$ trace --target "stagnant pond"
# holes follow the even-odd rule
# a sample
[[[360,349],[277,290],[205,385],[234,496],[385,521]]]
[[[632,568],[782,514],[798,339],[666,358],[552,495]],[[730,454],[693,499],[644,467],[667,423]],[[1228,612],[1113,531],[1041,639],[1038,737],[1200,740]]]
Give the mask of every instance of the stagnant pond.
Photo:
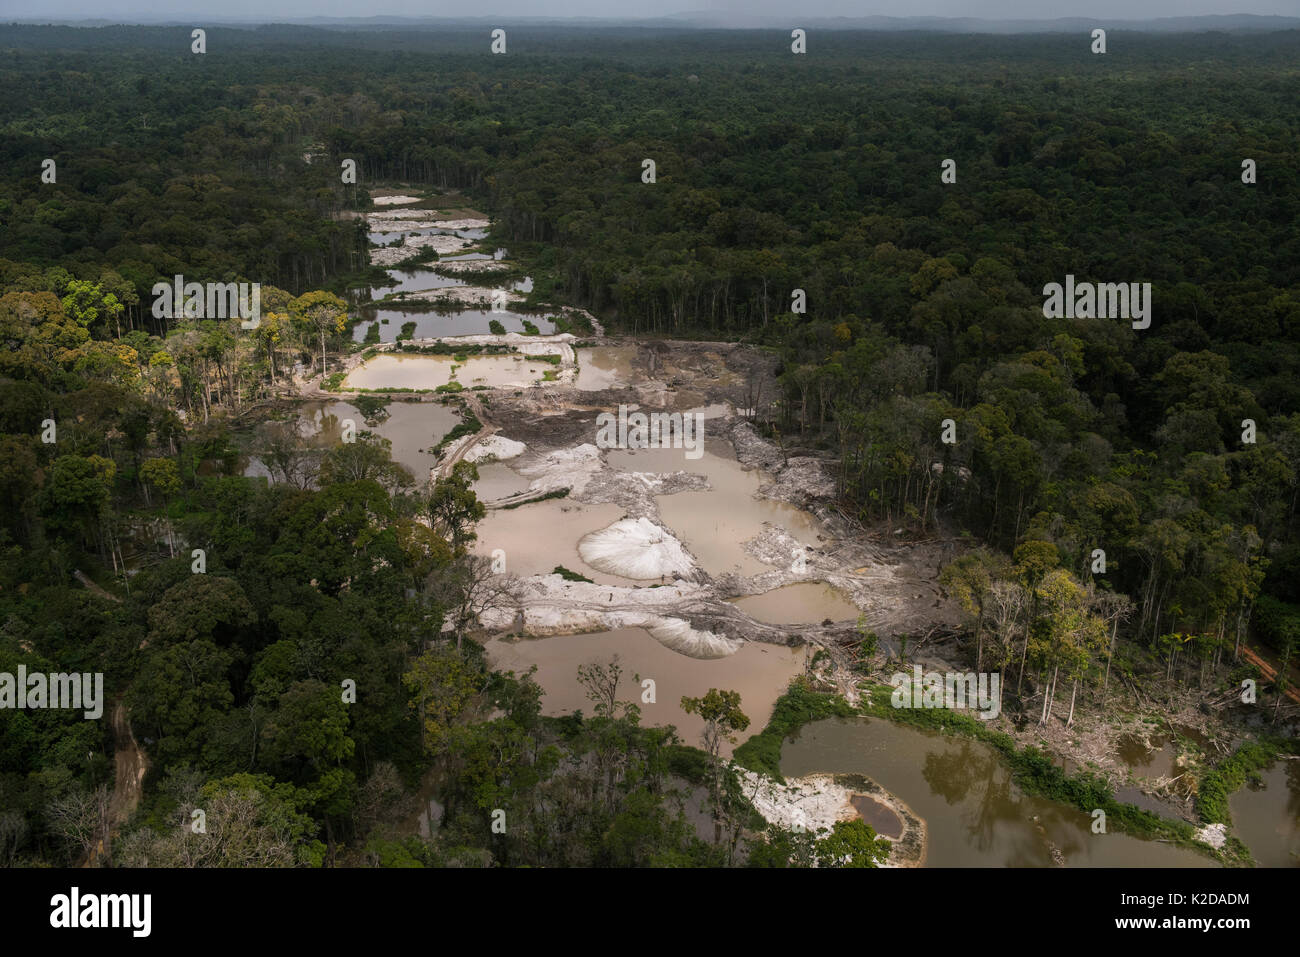
[[[1249,783],[1230,797],[1230,810],[1234,831],[1248,847],[1257,864],[1268,867],[1300,867],[1300,760],[1280,760],[1261,773],[1262,784]]]
[[[733,599],[732,603],[756,620],[774,624],[792,624],[819,623],[828,619],[832,621],[855,621],[861,612],[835,588],[820,582],[807,582],[783,586],[762,594]]]
[[[477,527],[476,553],[489,556],[498,548],[504,552],[507,573],[522,576],[549,574],[559,565],[601,584],[630,586],[642,583],[597,571],[587,565],[578,554],[578,541],[589,533],[606,527],[624,516],[623,508],[614,504],[583,504],[561,498],[547,500],[510,509],[490,510]]]
[[[389,415],[373,427],[366,425],[364,415],[352,404],[341,401],[327,402],[305,402],[298,406],[296,413],[300,434],[312,444],[322,448],[330,448],[340,443],[344,420],[352,419],[358,431],[371,431],[390,441],[393,460],[410,469],[417,483],[426,479],[430,468],[436,463],[436,457],[429,451],[462,420],[455,410],[438,402],[414,402],[392,401],[385,407]],[[246,457],[242,471],[244,475],[270,477],[270,472],[256,453],[257,439],[255,435],[250,440],[251,454]]]
[[[506,310],[501,312],[479,309],[468,309],[451,312],[409,312],[395,309],[380,308],[364,311],[352,332],[353,342],[364,342],[372,327],[377,326],[378,342],[394,342],[406,324],[414,324],[413,338],[430,338],[490,334],[493,320],[500,323],[506,332],[525,333],[525,322],[531,323],[542,334],[551,334],[556,330],[553,321],[539,315],[531,315]]]
[[[1092,834],[1090,815],[1046,799],[1026,795],[1012,782],[1010,770],[997,752],[980,741],[915,729],[881,719],[830,719],[808,725],[784,744],[780,766],[783,776],[794,777],[820,772],[866,774],[899,798],[927,823],[928,835],[927,867],[1052,867],[1051,846],[1059,849],[1069,867],[1209,867],[1216,862],[1196,851],[1118,833]]]
[[[493,639],[485,645],[493,669],[522,673],[535,664],[539,670],[533,677],[546,692],[542,702],[544,714],[561,715],[580,709],[587,715],[593,714],[592,704],[577,679],[577,667],[592,663],[607,664],[616,655],[624,671],[618,699],[639,705],[642,725],[674,725],[684,743],[700,747],[704,721],[681,710],[681,697],[700,697],[713,688],[739,691],[742,711],[751,719],[748,731],[737,736],[737,744],[768,723],[777,697],[784,693],[791,679],[804,669],[805,649],[749,642],[733,655],[724,658],[704,660],[684,656],[664,646],[642,628],[625,628],[612,631],[531,639]],[[642,703],[642,686],[633,682],[633,674],[654,681],[655,703]],[[729,756],[735,746],[724,742],[723,753]]]
[[[583,391],[591,391],[623,387],[631,384],[638,379],[633,363],[638,350],[637,346],[596,346],[576,349],[579,372],[575,384],[576,388]]]
[[[530,480],[520,474],[504,462],[490,462],[477,465],[479,479],[473,483],[473,489],[480,502],[490,503],[527,490],[530,486]]]
[[[480,385],[492,387],[525,387],[542,380],[546,372],[557,368],[553,364],[534,358],[515,355],[497,356],[471,356],[461,362],[450,356],[424,355],[377,355],[349,373],[341,387],[344,392],[350,389],[384,390],[389,389],[435,389],[454,380],[467,389]]]
[[[656,449],[611,451],[606,458],[610,466],[624,471],[655,472],[685,471],[705,475],[713,488],[706,491],[688,491],[655,497],[663,524],[684,542],[711,576],[731,572],[753,575],[773,568],[745,551],[741,543],[761,534],[765,521],[779,526],[804,545],[816,546],[824,530],[812,515],[786,503],[757,497],[758,488],[771,481],[771,475],[756,469],[746,470],[737,459],[731,443],[723,439],[706,439],[704,452],[699,458],[688,459],[686,449]]]

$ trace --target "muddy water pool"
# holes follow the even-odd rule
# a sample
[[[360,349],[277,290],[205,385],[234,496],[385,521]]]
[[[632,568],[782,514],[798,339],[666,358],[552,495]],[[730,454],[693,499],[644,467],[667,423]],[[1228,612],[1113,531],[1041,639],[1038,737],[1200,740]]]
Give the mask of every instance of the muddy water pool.
[[[784,586],[762,594],[732,599],[732,603],[756,620],[774,624],[790,624],[819,623],[826,619],[834,621],[857,621],[860,610],[836,589],[822,582],[807,582]]]
[[[1246,844],[1258,865],[1269,867],[1300,867],[1300,760],[1279,760],[1261,773],[1262,785],[1248,783],[1230,797],[1230,810],[1234,832]]]
[[[506,573],[521,576],[550,574],[558,564],[601,584],[632,586],[640,583],[594,570],[582,560],[577,549],[578,541],[588,533],[606,527],[624,516],[623,508],[613,504],[582,504],[561,498],[547,500],[510,509],[492,509],[476,527],[478,538],[473,551],[488,556],[497,548],[505,551]]]
[[[417,482],[423,481],[436,460],[428,450],[436,446],[443,436],[460,423],[461,419],[455,410],[436,402],[390,402],[386,407],[389,415],[373,428],[365,424],[365,417],[354,405],[341,401],[302,403],[297,410],[300,434],[318,446],[329,447],[340,444],[344,420],[353,419],[358,431],[371,431],[390,441],[393,460],[409,468]],[[256,454],[248,456],[243,475],[269,477],[269,471]]]
[[[1092,834],[1090,815],[1046,799],[1026,795],[1011,781],[1011,772],[996,750],[979,741],[915,729],[880,719],[832,719],[808,725],[782,747],[781,772],[788,777],[817,773],[859,773],[867,775],[904,802],[927,823],[929,847],[925,866],[943,867],[1052,866],[1051,846],[1060,849],[1067,866],[1137,867],[1142,866],[1199,867],[1216,865],[1214,861],[1195,851],[1117,833]]]
[[[771,476],[760,470],[744,470],[727,440],[706,438],[704,453],[698,458],[688,458],[686,449],[615,450],[607,455],[609,466],[626,471],[657,472],[685,471],[705,475],[713,488],[706,491],[689,491],[655,497],[663,524],[682,540],[711,575],[735,572],[750,575],[769,570],[773,567],[751,556],[740,545],[760,534],[766,521],[781,527],[803,545],[815,546],[824,530],[813,516],[787,503],[757,497],[758,488],[771,481]]]
[[[639,349],[634,346],[599,346],[576,349],[579,370],[575,385],[578,390],[591,391],[622,387],[630,384],[638,378],[632,363]]]
[[[409,312],[398,309],[378,308],[365,310],[360,321],[353,328],[352,337],[354,342],[364,342],[372,324],[378,324],[380,342],[395,342],[404,324],[414,323],[414,338],[427,338],[490,334],[492,320],[500,322],[506,332],[524,333],[524,321],[532,323],[542,334],[554,333],[554,323],[547,318],[510,311],[496,312],[479,309],[468,309],[445,313],[433,312]]]
[[[624,673],[618,698],[639,704],[643,725],[674,725],[685,744],[699,746],[704,724],[699,717],[686,714],[679,703],[683,696],[700,697],[713,688],[735,690],[741,694],[741,709],[750,719],[749,729],[737,737],[737,744],[768,723],[776,699],[786,690],[790,680],[804,669],[804,649],[747,642],[737,653],[726,658],[702,660],[684,656],[665,647],[642,628],[622,628],[614,631],[518,640],[493,639],[486,646],[493,668],[521,673],[534,664],[539,668],[533,678],[547,691],[542,701],[544,713],[557,716],[579,709],[590,716],[593,706],[576,678],[577,667],[590,663],[608,663],[616,654]],[[633,674],[655,681],[655,703],[641,703],[642,687],[632,681]],[[730,755],[734,746],[724,742],[723,753]]]
[[[552,364],[520,356],[471,356],[459,363],[452,356],[418,355],[379,355],[367,361],[348,374],[341,388],[345,391],[349,389],[434,389],[455,380],[466,388],[482,385],[492,387],[525,386],[542,380],[546,371],[556,369]]]

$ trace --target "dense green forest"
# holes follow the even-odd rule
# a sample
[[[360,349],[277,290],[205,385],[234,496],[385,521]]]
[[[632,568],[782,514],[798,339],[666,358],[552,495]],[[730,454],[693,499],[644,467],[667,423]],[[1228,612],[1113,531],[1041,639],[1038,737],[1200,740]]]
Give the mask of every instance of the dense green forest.
[[[1300,35],[1161,36],[1112,31],[1108,55],[1091,55],[1087,38],[814,33],[805,57],[779,32],[509,30],[509,53],[491,56],[486,31],[340,33],[297,28],[209,29],[207,54],[191,55],[189,28],[0,28],[0,343],[0,669],[101,671],[153,763],[141,814],[110,850],[93,846],[114,772],[111,724],[44,710],[0,718],[0,861],[72,863],[102,852],[115,863],[697,864],[809,862],[819,853],[787,833],[747,849],[699,840],[674,803],[682,783],[706,781],[705,757],[609,698],[584,719],[541,718],[535,683],[490,673],[475,642],[437,640],[474,572],[461,532],[476,514],[462,474],[433,489],[414,489],[375,440],[320,456],[311,488],[241,478],[233,434],[250,405],[272,394],[289,369],[347,351],[345,292],[366,269],[366,230],[338,213],[365,208],[381,180],[422,184],[473,200],[554,301],[588,307],[613,329],[643,336],[742,339],[779,356],[781,394],[764,427],[785,445],[833,455],[844,507],[866,523],[953,531],[982,546],[947,578],[977,611],[977,638],[999,582],[1038,587],[1055,567],[1113,594],[1120,671],[1151,654],[1187,675],[1226,662],[1249,632],[1288,657],[1300,633],[1300,169]],[[250,334],[233,321],[155,318],[151,287],[178,274],[204,282],[261,282],[266,322]],[[1068,275],[1099,282],[1151,282],[1154,319],[1144,331],[1116,319],[1045,319],[1041,288]],[[438,842],[393,838],[417,812],[403,803],[433,763],[448,822]],[[121,576],[128,541],[159,522],[188,547]],[[198,806],[219,806],[241,829],[219,852],[178,825]],[[1022,654],[1070,667],[1063,630],[1026,625]],[[1019,605],[989,630],[1014,652]],[[510,835],[493,834],[488,810],[510,807]],[[206,573],[193,574],[188,544],[205,549]],[[339,181],[344,158],[357,160],[358,184]],[[940,182],[943,159],[956,160],[956,183]],[[1257,162],[1258,182],[1241,182],[1245,158]],[[1094,549],[1106,551],[1106,574],[1093,576]]]

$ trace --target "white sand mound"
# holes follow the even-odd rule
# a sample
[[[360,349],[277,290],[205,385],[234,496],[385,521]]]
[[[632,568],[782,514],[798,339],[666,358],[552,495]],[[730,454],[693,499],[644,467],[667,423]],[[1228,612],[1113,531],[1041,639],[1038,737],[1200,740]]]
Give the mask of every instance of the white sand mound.
[[[407,195],[389,195],[373,197],[373,203],[377,206],[388,206],[414,203],[419,201],[419,197]]]
[[[854,819],[859,816],[851,803],[852,792],[835,783],[831,775],[817,774],[787,780],[785,784],[742,768],[736,768],[743,792],[751,801],[756,809],[766,820],[786,828],[801,827],[812,833],[832,828],[837,821]]]
[[[371,264],[381,266],[391,266],[410,258],[425,248],[433,248],[441,255],[459,253],[472,244],[468,241],[452,235],[438,234],[428,235],[408,235],[402,245],[375,248],[370,251]]]
[[[481,441],[464,456],[464,460],[474,463],[505,460],[519,456],[526,451],[526,445],[522,443],[494,433]]]
[[[488,228],[490,224],[489,220],[485,218],[465,218],[461,219],[441,220],[435,221],[435,228],[452,229],[481,229]]]
[[[560,488],[569,488],[576,499],[581,495],[594,474],[604,468],[601,450],[591,443],[585,443],[575,447],[556,450],[548,453],[540,459],[517,467],[517,471],[532,481],[531,490],[545,492]],[[513,333],[504,337],[492,337],[511,342]],[[465,337],[465,341],[472,341],[472,337]]]
[[[664,529],[645,517],[633,519],[623,519],[605,528],[588,535],[579,542],[578,551],[583,560],[594,568],[621,577],[640,580],[659,579],[676,573],[685,576],[693,570],[694,564],[689,554],[678,540]]]
[[[445,273],[471,273],[483,271],[492,271],[514,267],[514,262],[507,260],[485,259],[487,260],[457,260],[441,261],[436,265],[439,271]]]
[[[744,644],[744,640],[725,637],[712,632],[693,629],[686,621],[674,618],[662,618],[646,626],[648,632],[659,642],[675,652],[698,659],[714,659],[726,657],[736,653]]]
[[[1204,825],[1194,833],[1194,839],[1207,844],[1217,849],[1223,847],[1227,840],[1226,825],[1218,823]]]

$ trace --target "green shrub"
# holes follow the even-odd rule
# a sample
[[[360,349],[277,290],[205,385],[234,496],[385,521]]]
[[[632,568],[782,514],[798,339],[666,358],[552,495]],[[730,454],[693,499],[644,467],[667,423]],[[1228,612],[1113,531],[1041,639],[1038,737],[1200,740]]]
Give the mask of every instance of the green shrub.
[[[1245,784],[1247,780],[1272,763],[1278,755],[1278,748],[1267,743],[1247,742],[1217,766],[1205,772],[1198,785],[1196,800],[1196,809],[1200,820],[1206,823],[1216,823],[1231,824],[1229,801],[1230,795]]]
[[[572,571],[561,565],[557,565],[553,570],[553,574],[557,574],[566,580],[576,582],[594,583],[592,580],[578,573]]]
[[[816,692],[809,689],[801,675],[793,680],[785,694],[777,700],[770,720],[762,732],[753,736],[736,748],[733,756],[736,763],[751,770],[764,773],[778,780],[783,780],[779,768],[781,749],[785,739],[808,723],[831,717],[849,717],[855,714],[854,709],[838,694]]]
[[[571,490],[568,488],[563,488],[554,490],[538,496],[521,501],[501,506],[501,509],[506,510],[517,508],[528,504],[532,504],[551,499],[565,498]]]

